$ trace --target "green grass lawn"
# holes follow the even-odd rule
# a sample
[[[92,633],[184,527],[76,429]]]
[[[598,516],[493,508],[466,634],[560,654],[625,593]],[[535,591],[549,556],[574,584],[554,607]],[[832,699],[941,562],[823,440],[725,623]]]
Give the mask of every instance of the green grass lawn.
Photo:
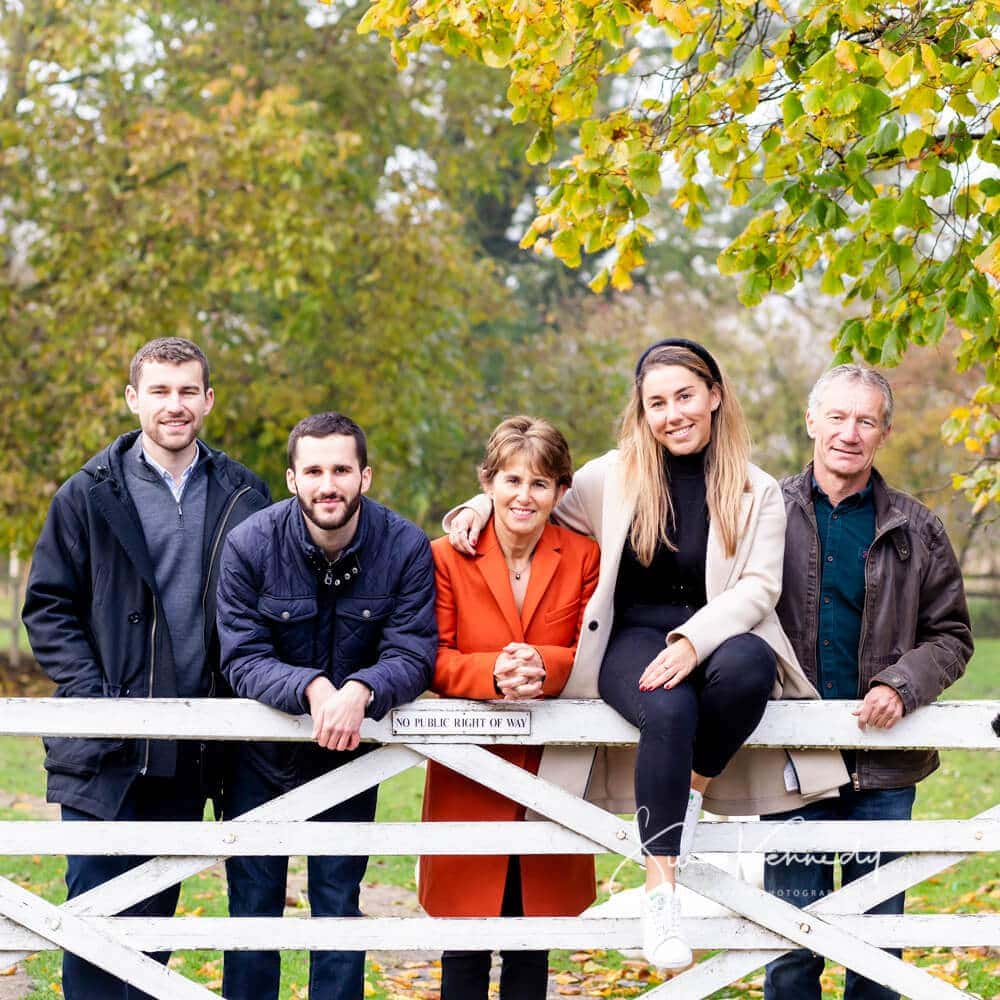
[[[940,770],[920,784],[915,816],[926,819],[967,818],[1000,801],[1000,775],[996,754],[985,752],[946,752]],[[1000,883],[996,855],[972,857],[910,891],[907,911],[917,913],[1000,911]],[[16,797],[44,795],[41,745],[37,739],[0,738],[0,785],[10,806],[0,809],[0,819],[24,819],[27,803]],[[986,997],[1000,996],[1000,943],[992,950],[936,950],[907,954],[908,959],[920,965],[932,966],[962,988]],[[0,858],[0,874],[57,903],[64,898],[63,860],[40,857]],[[965,677],[948,692],[948,698],[1000,700],[1000,640],[982,640]],[[402,821],[419,819],[423,771],[413,770],[388,781],[381,788],[378,818],[384,821]],[[210,871],[183,883],[180,911],[187,914],[225,915],[225,897],[222,878]],[[177,954],[171,962],[181,972],[218,990],[221,984],[221,957],[217,951]],[[26,965],[34,983],[31,1000],[60,997],[58,951],[34,956]],[[366,879],[371,882],[414,888],[414,857],[372,857]],[[622,957],[612,951],[585,956],[564,952],[552,953],[552,967],[580,973],[585,968],[597,975],[621,966]],[[282,1000],[305,997],[308,962],[304,953],[284,954]],[[760,974],[718,993],[718,997],[759,997]],[[603,893],[620,860],[612,854],[598,857],[598,871]],[[628,863],[616,873],[617,882],[626,886],[640,884],[642,871]],[[842,970],[830,969],[824,978],[825,996],[842,993]],[[381,998],[393,996],[388,983],[380,983],[377,971],[369,971],[370,997]],[[634,992],[612,989],[601,996],[630,997]]]

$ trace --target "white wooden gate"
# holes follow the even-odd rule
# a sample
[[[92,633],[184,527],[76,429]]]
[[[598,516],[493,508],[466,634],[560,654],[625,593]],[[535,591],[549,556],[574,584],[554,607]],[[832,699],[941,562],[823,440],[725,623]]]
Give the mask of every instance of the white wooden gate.
[[[213,997],[214,993],[143,955],[144,951],[197,949],[440,949],[637,948],[641,938],[638,920],[588,917],[476,919],[388,918],[124,918],[113,914],[232,855],[382,854],[615,853],[642,860],[632,825],[488,753],[483,746],[514,743],[576,745],[635,743],[636,730],[601,702],[489,703],[426,699],[404,707],[379,723],[366,721],[362,736],[382,747],[230,822],[75,824],[27,821],[0,823],[0,854],[135,854],[138,845],[155,859],[58,907],[0,878],[0,966],[37,951],[66,948],[159,998]],[[864,911],[977,852],[1000,852],[1000,803],[966,820],[846,823],[701,823],[693,847],[699,853],[842,851],[911,852],[800,911],[705,861],[692,860],[679,874],[682,884],[731,911],[729,916],[692,918],[685,923],[694,949],[725,949],[643,996],[704,998],[793,947],[806,947],[906,995],[927,1000],[965,996],[960,990],[879,950],[886,947],[1000,947],[1000,914],[864,916]],[[291,717],[249,701],[0,699],[0,734],[286,741],[310,738],[309,717]],[[858,731],[848,702],[772,703],[748,744],[760,747],[929,747],[1000,751],[993,726],[1000,702],[938,702],[907,717],[891,730]],[[428,759],[435,760],[530,807],[548,820],[522,823],[337,823],[335,851],[329,824],[307,822],[327,808]]]

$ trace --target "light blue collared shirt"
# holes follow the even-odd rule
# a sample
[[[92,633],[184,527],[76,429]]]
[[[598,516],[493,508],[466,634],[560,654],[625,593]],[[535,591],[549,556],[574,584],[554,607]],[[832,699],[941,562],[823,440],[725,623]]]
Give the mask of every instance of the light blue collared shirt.
[[[194,459],[176,481],[172,474],[157,462],[142,448],[142,458],[163,480],[170,490],[175,500],[179,504],[186,486],[190,479],[201,457],[201,447],[199,443]]]

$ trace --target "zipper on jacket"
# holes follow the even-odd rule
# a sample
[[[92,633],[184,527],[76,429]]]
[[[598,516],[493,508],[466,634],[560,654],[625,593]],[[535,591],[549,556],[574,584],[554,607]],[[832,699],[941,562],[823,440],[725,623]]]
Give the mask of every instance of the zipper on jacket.
[[[862,687],[862,674],[863,654],[867,636],[867,629],[869,598],[869,561],[878,537],[877,535],[872,541],[865,556],[864,574],[865,578],[865,598],[861,621],[861,635],[857,652],[858,668],[858,675],[857,696],[859,700],[863,700]]]
[[[243,485],[231,498],[219,522],[213,541],[206,573],[202,596],[202,603],[203,615],[207,610],[207,597],[214,565],[225,527],[238,500],[253,488],[249,485]]]
[[[863,682],[862,673],[864,648],[866,643],[869,600],[869,561],[877,543],[892,530],[902,525],[897,524],[881,531],[877,531],[868,548],[865,558],[865,599],[861,622],[861,636],[857,653],[858,667],[858,677],[857,696],[859,700],[863,700],[862,687]],[[860,769],[860,762],[857,754],[861,751],[855,750],[855,769],[851,776],[854,788],[857,792],[861,790],[859,773]]]
[[[805,512],[808,525],[812,528],[815,542],[816,559],[814,566],[816,573],[816,596],[817,600],[815,613],[809,616],[809,621],[815,621],[816,626],[814,631],[810,626],[809,644],[808,648],[812,649],[815,666],[815,685],[819,699],[823,699],[821,687],[821,667],[817,648],[819,628],[819,612],[818,601],[822,586],[822,564],[821,553],[822,549],[814,510]]]
[[[148,692],[148,697],[152,698],[153,694],[156,662],[156,635],[158,619],[157,612],[157,602],[154,594],[153,605],[153,619],[150,632],[150,642],[151,646],[150,657],[150,670]],[[150,755],[150,741],[146,739],[145,756],[144,762],[140,770],[140,775],[146,775],[148,770]]]

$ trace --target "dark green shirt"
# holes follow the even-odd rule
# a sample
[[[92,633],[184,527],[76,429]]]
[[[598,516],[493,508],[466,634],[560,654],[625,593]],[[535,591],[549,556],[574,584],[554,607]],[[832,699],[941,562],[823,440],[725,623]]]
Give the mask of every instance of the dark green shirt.
[[[819,689],[824,699],[853,699],[864,696],[858,689],[859,678],[858,659],[865,595],[865,559],[875,536],[875,511],[871,479],[862,491],[845,498],[835,508],[814,478],[812,486],[814,507],[820,544],[821,572],[817,658]]]

